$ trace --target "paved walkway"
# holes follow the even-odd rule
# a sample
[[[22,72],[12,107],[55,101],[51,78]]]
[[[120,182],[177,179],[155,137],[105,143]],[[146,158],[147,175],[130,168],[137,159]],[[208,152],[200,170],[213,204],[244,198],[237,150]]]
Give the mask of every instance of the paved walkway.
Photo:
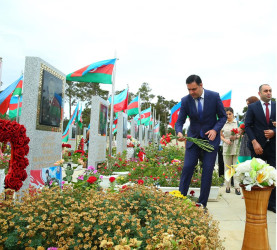
[[[220,196],[218,201],[208,202],[207,207],[210,214],[212,214],[214,219],[219,221],[220,235],[223,238],[225,238],[224,247],[228,250],[241,250],[244,235],[245,221],[246,216],[245,203],[243,198],[242,200],[242,195],[239,196],[235,194],[234,187],[229,194],[225,192],[225,187],[220,188]],[[267,219],[269,243],[272,250],[276,249],[276,214],[268,210]]]

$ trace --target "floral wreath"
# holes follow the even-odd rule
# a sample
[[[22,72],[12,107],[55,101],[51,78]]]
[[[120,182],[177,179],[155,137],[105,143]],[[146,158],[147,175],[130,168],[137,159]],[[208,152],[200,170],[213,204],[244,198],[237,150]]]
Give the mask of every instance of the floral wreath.
[[[26,130],[24,126],[19,124],[15,121],[4,120],[0,119],[0,142],[4,142],[5,145],[9,141],[11,144],[11,156],[8,173],[5,178],[5,188],[14,189],[12,190],[18,191],[22,186],[24,181],[27,177],[26,167],[29,165],[29,161],[25,157],[29,152],[29,148],[28,144],[30,140],[26,135]]]

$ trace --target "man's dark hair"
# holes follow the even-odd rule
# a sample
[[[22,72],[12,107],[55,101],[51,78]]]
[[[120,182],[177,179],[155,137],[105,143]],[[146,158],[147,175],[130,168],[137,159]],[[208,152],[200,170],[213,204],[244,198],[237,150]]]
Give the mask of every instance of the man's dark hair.
[[[260,94],[262,90],[262,87],[266,85],[269,86],[271,85],[268,84],[263,84],[261,85],[260,85],[259,90]]]
[[[195,75],[190,75],[186,80],[186,84],[191,84],[189,83],[196,82],[198,86],[199,85],[203,82],[202,81],[201,78],[199,76]]]

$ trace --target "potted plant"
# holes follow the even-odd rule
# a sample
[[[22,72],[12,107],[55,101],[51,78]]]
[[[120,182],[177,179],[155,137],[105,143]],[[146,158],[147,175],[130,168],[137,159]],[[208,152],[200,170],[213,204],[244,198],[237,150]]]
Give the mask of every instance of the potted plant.
[[[276,185],[276,169],[261,159],[251,158],[253,159],[238,164],[234,166],[230,166],[229,169],[225,173],[225,179],[228,181],[233,176],[238,179],[243,192],[246,209],[246,220],[244,237],[242,249],[270,249],[267,230],[267,211],[268,201],[272,190]]]

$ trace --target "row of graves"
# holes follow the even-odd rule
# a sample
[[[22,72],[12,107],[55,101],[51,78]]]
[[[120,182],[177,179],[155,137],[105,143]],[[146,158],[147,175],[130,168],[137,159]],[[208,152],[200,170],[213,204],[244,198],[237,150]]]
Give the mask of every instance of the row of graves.
[[[40,58],[36,57],[26,57],[24,73],[24,95],[22,99],[22,108],[20,120],[20,124],[26,128],[26,137],[29,141],[27,146],[29,151],[24,155],[25,161],[29,163],[21,169],[22,173],[16,184],[8,186],[18,192],[19,196],[22,196],[23,192],[31,187],[36,188],[40,188],[48,184],[54,180],[61,186],[62,182],[62,167],[53,165],[62,158],[62,135],[64,92],[66,75],[59,70]],[[109,145],[109,138],[107,137],[108,121],[108,109],[109,103],[105,100],[98,96],[92,96],[89,143],[89,147],[83,149],[88,150],[88,166],[96,166],[106,160],[107,149]],[[143,125],[138,125],[136,121],[132,119],[130,133],[131,137],[139,141],[141,147],[145,147],[151,142],[158,143],[159,139],[159,134],[154,134],[153,130]],[[127,114],[119,112],[115,144],[117,153],[127,150]],[[69,138],[68,143],[75,149],[79,139],[78,138],[75,125],[69,126]],[[0,193],[4,191],[4,181],[7,177],[2,169],[0,171]],[[10,141],[2,139],[3,143],[13,148]],[[83,128],[83,138],[86,138],[87,128]],[[13,162],[14,155],[11,155],[11,162]]]

